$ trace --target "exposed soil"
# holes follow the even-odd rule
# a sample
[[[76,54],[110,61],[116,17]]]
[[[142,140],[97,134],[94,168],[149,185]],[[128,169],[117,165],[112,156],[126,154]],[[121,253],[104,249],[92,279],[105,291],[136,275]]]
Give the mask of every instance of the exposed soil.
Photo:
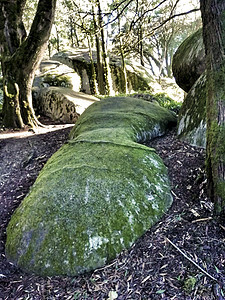
[[[105,267],[79,277],[50,277],[44,278],[24,273],[6,259],[4,252],[4,245],[6,238],[6,227],[13,212],[27,193],[41,169],[47,160],[66,140],[71,127],[57,125],[54,129],[61,128],[56,131],[48,131],[37,134],[23,132],[17,133],[11,132],[7,137],[4,132],[0,136],[0,299],[95,299],[133,299],[192,299],[225,299],[223,295],[225,291],[225,225],[212,219],[213,206],[206,194],[206,183],[204,169],[204,150],[190,146],[176,139],[174,132],[168,134],[151,142],[150,146],[156,148],[169,170],[174,201],[171,208],[159,223],[154,226],[135,243],[131,249],[122,253]],[[194,263],[189,261],[184,255],[186,255],[200,267],[206,270],[208,274],[203,273]],[[171,244],[172,241],[178,248]],[[183,251],[182,255],[179,250]]]

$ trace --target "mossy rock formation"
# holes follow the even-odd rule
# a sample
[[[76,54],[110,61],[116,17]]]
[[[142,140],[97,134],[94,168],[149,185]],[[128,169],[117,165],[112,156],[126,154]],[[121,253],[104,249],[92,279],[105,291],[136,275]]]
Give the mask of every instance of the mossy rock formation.
[[[178,124],[178,129],[177,131],[178,137],[184,140],[193,145],[205,148],[206,146],[206,74],[205,71],[195,83],[187,95],[181,108],[179,113]]]
[[[38,88],[53,86],[68,88],[69,88],[77,92],[81,91],[81,80],[79,75],[71,68],[57,61],[51,60],[43,60],[40,65],[35,77],[33,85],[35,87],[40,87]]]
[[[53,60],[61,62],[69,67],[74,69],[76,73],[80,76],[81,82],[81,91],[89,94],[93,94],[93,84],[91,67],[91,63],[88,49],[77,49],[79,50],[72,49],[71,51],[57,52],[52,58]],[[127,62],[126,68],[127,70],[127,77],[128,91],[131,92],[141,90],[147,90],[151,89],[151,85],[152,79],[144,67],[135,62],[135,64]],[[112,87],[112,91],[116,94],[125,92],[124,87],[124,81],[122,69],[121,60],[115,57],[109,57],[110,77],[110,84]],[[96,50],[92,52],[95,69],[97,68],[97,57]]]
[[[174,125],[176,120],[174,114],[156,105],[140,99],[129,98],[110,98],[91,104],[78,120],[71,133],[69,141],[58,151],[51,158],[40,173],[30,192],[13,215],[7,229],[6,255],[8,259],[26,271],[41,275],[76,275],[102,266],[113,258],[124,249],[129,247],[164,214],[171,204],[172,200],[166,167],[154,150],[139,143],[163,134],[170,125]]]
[[[184,41],[179,47],[173,57],[173,63],[172,68],[173,72],[176,82],[185,92],[189,92],[189,91],[196,81],[206,69],[205,58],[205,51],[202,34],[202,29],[199,30],[186,39]]]
[[[173,58],[173,73],[178,85],[188,93],[184,100],[184,102],[179,113],[178,124],[178,137],[188,142],[193,145],[202,147],[206,147],[206,114],[205,110],[206,104],[206,78],[205,71],[206,67],[205,62],[205,51],[202,34],[202,29],[199,30],[186,39],[179,47]]]
[[[33,96],[34,106],[37,113],[50,117],[53,121],[59,121],[63,123],[75,123],[79,116],[83,113],[86,108],[96,101],[99,101],[99,99],[91,95],[85,94],[80,92],[76,92],[68,88],[58,87],[54,87],[50,86],[45,88],[33,88]]]

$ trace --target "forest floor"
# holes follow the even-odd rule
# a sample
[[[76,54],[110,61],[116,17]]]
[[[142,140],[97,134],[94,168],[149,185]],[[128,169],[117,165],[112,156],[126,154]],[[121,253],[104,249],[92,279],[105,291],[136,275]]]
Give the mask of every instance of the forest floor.
[[[225,224],[212,218],[213,205],[206,195],[206,182],[204,168],[205,151],[189,145],[177,139],[173,131],[151,142],[149,146],[154,147],[162,158],[168,168],[171,181],[174,202],[171,208],[161,220],[141,237],[130,249],[125,251],[103,268],[78,277],[49,277],[45,278],[24,273],[6,259],[4,252],[4,246],[6,238],[6,227],[13,212],[28,192],[39,172],[49,157],[66,141],[71,127],[57,124],[51,131],[47,130],[39,134],[28,132],[1,132],[0,137],[0,300],[15,299],[96,299],[133,299],[178,299],[205,299],[225,299],[223,295],[225,291]],[[203,268],[207,273],[203,272],[199,267]]]

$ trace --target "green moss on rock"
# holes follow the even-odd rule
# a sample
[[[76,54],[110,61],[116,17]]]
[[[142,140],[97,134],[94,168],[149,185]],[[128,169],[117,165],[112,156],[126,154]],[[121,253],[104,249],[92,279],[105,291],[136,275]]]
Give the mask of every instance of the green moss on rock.
[[[13,215],[7,229],[6,253],[8,258],[24,270],[41,275],[75,275],[89,271],[102,266],[126,248],[130,247],[135,241],[139,237],[155,223],[171,205],[172,200],[166,168],[160,158],[153,149],[140,144],[138,142],[163,134],[168,126],[175,123],[175,116],[166,110],[146,101],[132,98],[109,98],[92,104],[82,115],[71,132],[69,142],[53,155],[40,173],[29,194]]]
[[[73,89],[73,85],[71,81],[71,77],[67,75],[64,74],[60,75],[52,73],[49,73],[44,76],[43,81],[44,84],[48,84],[50,86],[65,87]]]
[[[176,82],[184,91],[189,92],[189,91],[196,81],[205,70],[206,69],[205,58],[205,51],[202,34],[202,28],[190,36],[186,39],[184,41],[179,47],[173,57],[173,62],[172,66],[173,74],[176,80]]]
[[[79,50],[75,51],[74,49],[71,51],[60,52],[54,55],[53,59],[67,65],[75,70],[80,76],[82,82],[81,91],[93,94],[94,92],[94,87],[93,83],[91,63],[88,49]],[[132,62],[127,62],[126,68],[127,76],[128,91],[130,92],[142,90],[142,91],[151,89],[152,78],[149,75],[145,68],[136,64]],[[110,57],[109,67],[111,72],[110,76],[111,78],[110,85],[112,85],[113,94],[119,94],[125,92],[125,88],[124,77],[122,69],[121,60],[114,57]],[[95,68],[96,76],[98,80],[97,63],[97,55],[95,51],[92,52]]]
[[[204,72],[196,82],[187,95],[180,110],[178,121],[178,137],[188,142],[193,145],[205,148],[206,146],[206,73]]]

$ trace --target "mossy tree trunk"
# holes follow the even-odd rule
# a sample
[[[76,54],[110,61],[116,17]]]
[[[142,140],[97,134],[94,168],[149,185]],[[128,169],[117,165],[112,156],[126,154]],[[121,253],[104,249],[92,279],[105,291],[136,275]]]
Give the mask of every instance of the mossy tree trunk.
[[[79,49],[80,45],[79,39],[77,34],[76,25],[72,17],[70,15],[69,19],[70,31],[70,35],[69,37],[71,41],[71,47],[73,48],[77,46]]]
[[[96,75],[94,63],[92,50],[91,43],[91,39],[90,35],[87,35],[89,49],[89,53],[91,65],[91,85],[92,93],[96,95],[98,95],[99,94],[98,89],[96,77]]]
[[[95,33],[96,52],[97,58],[97,65],[98,89],[100,94],[104,95],[105,93],[104,78],[102,58],[101,54],[101,50],[100,41],[99,32],[95,15],[95,9],[93,4],[92,9],[93,17],[93,21]]]
[[[121,26],[120,13],[118,9],[117,10],[117,19],[118,23],[119,37],[119,42],[120,52],[122,68],[123,80],[124,85],[123,88],[125,94],[128,94],[128,87],[127,74],[126,67],[125,56],[123,46],[122,35],[121,30]]]
[[[141,23],[139,26],[139,31],[138,35],[139,39],[139,48],[140,62],[143,67],[144,65],[144,57],[143,42],[143,29]]]
[[[35,71],[41,60],[48,41],[54,16],[56,4],[56,0],[39,0],[38,7],[29,35],[27,37],[22,18],[26,0],[13,0],[9,1],[0,1],[0,53],[3,78],[3,122],[6,127],[21,128],[27,125],[33,127],[40,125],[35,115],[32,104],[32,85]]]
[[[215,203],[215,211],[216,215],[225,216],[225,0],[200,0],[203,25],[203,38],[206,50],[207,68],[207,105],[206,109],[207,115],[207,164],[209,187],[210,194]]]
[[[102,50],[101,52],[102,56],[103,68],[103,77],[105,89],[105,93],[106,95],[110,95],[109,75],[110,70],[108,61],[107,60],[107,52],[105,42],[104,30],[103,25],[102,12],[100,2],[99,0],[96,0],[96,4],[98,9],[98,24],[100,32],[101,38],[101,46]]]

